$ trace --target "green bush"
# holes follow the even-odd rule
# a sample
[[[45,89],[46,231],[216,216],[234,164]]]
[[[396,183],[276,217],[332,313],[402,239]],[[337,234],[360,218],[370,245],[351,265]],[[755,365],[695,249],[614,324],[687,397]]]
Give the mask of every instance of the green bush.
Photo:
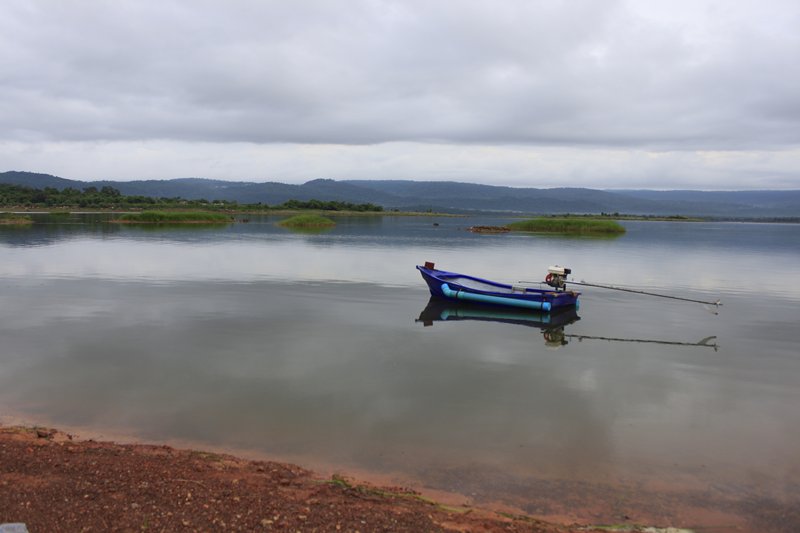
[[[172,212],[150,211],[146,211],[139,213],[130,213],[121,215],[116,221],[130,223],[228,223],[232,221],[232,217],[220,213],[200,212]]]
[[[5,225],[23,225],[32,224],[33,220],[29,216],[25,215],[21,215],[13,213],[0,213],[0,224]]]
[[[323,228],[332,227],[336,225],[334,221],[326,217],[313,214],[300,214],[281,221],[277,224],[281,226],[291,228]]]
[[[611,220],[601,220],[574,218],[537,218],[535,219],[525,220],[508,224],[507,227],[513,231],[533,232],[542,233],[576,234],[580,235],[587,234],[620,234],[625,233],[625,228],[616,222]]]

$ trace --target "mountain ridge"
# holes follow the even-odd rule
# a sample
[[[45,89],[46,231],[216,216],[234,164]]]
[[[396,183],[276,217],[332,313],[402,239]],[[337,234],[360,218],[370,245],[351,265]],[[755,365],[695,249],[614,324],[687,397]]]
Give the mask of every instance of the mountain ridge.
[[[290,200],[346,201],[356,203],[374,203],[388,209],[457,212],[502,212],[532,214],[557,214],[564,213],[583,214],[620,213],[636,215],[667,215],[729,217],[800,217],[800,190],[713,191],[628,189],[609,190],[574,187],[539,188],[513,187],[460,182],[397,180],[349,180],[315,179],[302,183],[228,181],[194,177],[153,180],[112,181],[108,180],[92,181],[71,180],[48,174],[20,171],[0,172],[0,183],[22,185],[37,188],[53,187],[58,189],[112,186],[124,194],[158,197],[236,201],[240,203],[262,203],[274,205]]]

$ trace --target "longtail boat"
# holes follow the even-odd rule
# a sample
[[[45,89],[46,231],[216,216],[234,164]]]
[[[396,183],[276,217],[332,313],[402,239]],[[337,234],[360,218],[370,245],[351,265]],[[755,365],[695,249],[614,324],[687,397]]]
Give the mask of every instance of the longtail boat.
[[[566,289],[566,276],[571,273],[570,269],[558,266],[550,267],[544,282],[551,288],[547,289],[505,284],[469,275],[436,269],[434,263],[426,262],[424,266],[416,266],[429,288],[432,296],[457,301],[463,301],[488,305],[521,308],[544,312],[577,305],[580,293]]]

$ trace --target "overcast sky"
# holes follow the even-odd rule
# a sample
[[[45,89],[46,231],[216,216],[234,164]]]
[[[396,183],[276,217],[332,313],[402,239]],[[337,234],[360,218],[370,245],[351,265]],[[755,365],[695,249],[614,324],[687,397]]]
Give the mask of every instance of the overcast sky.
[[[346,0],[217,0],[1,0],[0,13],[0,170],[30,170],[75,179],[156,179],[194,176],[229,180],[301,182],[316,178],[450,180],[534,187],[573,186],[605,188],[800,189],[800,3],[796,0]]]

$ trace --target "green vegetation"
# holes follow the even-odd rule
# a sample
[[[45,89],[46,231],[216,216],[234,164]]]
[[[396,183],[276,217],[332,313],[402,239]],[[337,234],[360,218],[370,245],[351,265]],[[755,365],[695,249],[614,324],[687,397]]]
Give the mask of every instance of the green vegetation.
[[[628,214],[616,212],[612,213],[601,212],[600,214],[591,214],[569,213],[545,215],[550,218],[577,218],[584,219],[613,220],[650,221],[665,221],[688,222],[698,222],[711,220],[711,217],[693,217],[681,215],[656,215]]]
[[[507,226],[510,230],[515,231],[543,233],[552,233],[578,235],[610,235],[621,234],[625,232],[624,227],[612,220],[600,220],[588,218],[538,218],[520,221],[512,223]]]
[[[40,189],[24,186],[4,184],[0,184],[0,206],[13,206],[23,208],[67,208],[100,209],[151,208],[182,208],[201,207],[207,209],[222,209],[230,207],[231,202],[209,202],[205,200],[190,201],[179,198],[155,198],[144,196],[125,196],[114,187],[104,186],[99,189],[90,186],[81,190],[69,187],[62,190],[52,187],[47,187]]]
[[[336,486],[344,490],[351,491],[370,496],[385,498],[400,498],[420,501],[433,506],[450,512],[459,513],[468,513],[472,510],[467,507],[459,507],[442,504],[411,489],[398,488],[396,489],[383,489],[361,484],[355,484],[346,478],[338,474],[333,474],[330,480],[321,480],[317,483],[325,483]]]
[[[172,212],[150,211],[145,211],[140,213],[128,213],[121,216],[112,222],[126,223],[147,224],[164,224],[187,223],[220,224],[232,222],[232,218],[226,214],[207,212]]]
[[[82,191],[72,188],[66,188],[62,190],[50,187],[39,189],[16,185],[0,184],[0,205],[9,206],[50,208],[55,207],[105,207],[118,206],[124,197],[118,190],[112,187],[105,186],[100,189],[93,187],[87,187]]]
[[[511,231],[509,227],[505,226],[495,226],[479,225],[468,228],[470,232],[476,233],[489,234],[493,234],[506,233]]]
[[[621,214],[619,212],[609,213],[601,212],[601,215],[574,215],[592,218],[599,218],[621,220],[661,221],[678,221],[695,222],[707,220],[706,218],[698,217],[691,217],[680,215],[643,215]]]
[[[11,213],[0,213],[0,225],[27,225],[33,223],[32,219],[28,216]]]
[[[278,225],[289,228],[307,228],[311,229],[326,228],[332,227],[336,225],[334,221],[328,218],[314,214],[300,214],[278,222]]]
[[[0,206],[13,206],[23,208],[72,208],[109,209],[151,208],[162,209],[192,209],[259,212],[310,210],[337,212],[372,213],[383,212],[383,207],[372,203],[357,204],[348,202],[311,200],[306,201],[290,200],[279,205],[271,206],[263,203],[241,204],[235,201],[221,200],[210,201],[205,199],[189,200],[178,197],[171,198],[163,197],[157,198],[137,195],[129,196],[122,195],[115,187],[105,186],[99,189],[95,187],[88,187],[81,190],[69,187],[62,190],[52,187],[40,189],[16,185],[0,184]]]
[[[348,202],[336,201],[322,201],[313,199],[308,201],[290,200],[273,208],[273,209],[296,210],[302,210],[344,211],[361,212],[382,212],[384,207],[370,203],[356,204]]]

